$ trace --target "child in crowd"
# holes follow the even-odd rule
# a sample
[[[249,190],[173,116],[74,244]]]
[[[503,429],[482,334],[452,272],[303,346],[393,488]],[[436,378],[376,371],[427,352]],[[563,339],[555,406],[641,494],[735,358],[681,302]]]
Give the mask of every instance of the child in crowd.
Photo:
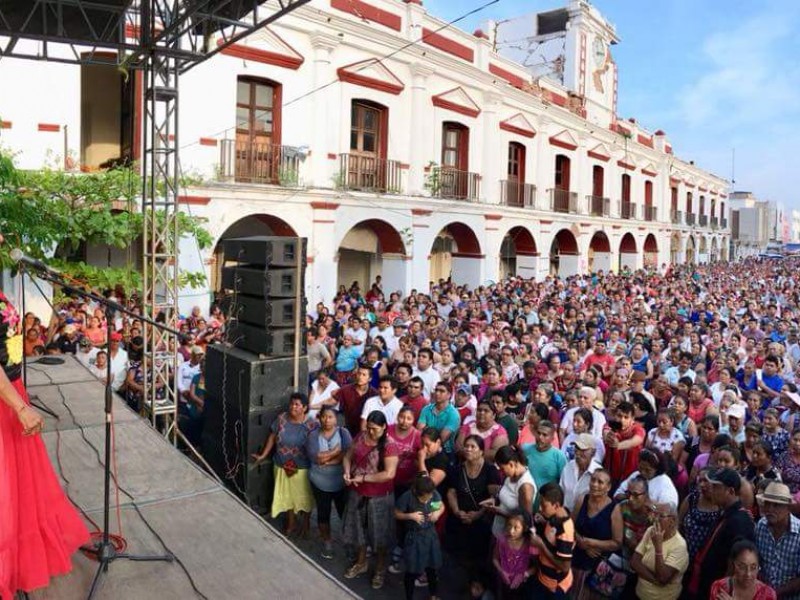
[[[531,567],[531,558],[537,554],[537,550],[531,543],[530,526],[527,515],[521,511],[514,511],[506,517],[504,532],[496,536],[493,560],[498,582],[498,595],[501,600],[520,599],[528,598],[528,579],[535,573],[535,569]]]

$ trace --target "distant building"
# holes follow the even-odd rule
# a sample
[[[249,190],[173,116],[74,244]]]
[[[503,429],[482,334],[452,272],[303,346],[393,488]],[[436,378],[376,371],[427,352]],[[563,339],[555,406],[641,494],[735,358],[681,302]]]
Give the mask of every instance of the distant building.
[[[777,219],[776,211],[770,207],[770,202],[758,200],[752,192],[737,191],[730,194],[730,199],[732,223],[732,235],[731,239],[735,258],[742,258],[760,253],[765,252],[770,241],[775,239],[774,235],[776,231],[775,223]]]

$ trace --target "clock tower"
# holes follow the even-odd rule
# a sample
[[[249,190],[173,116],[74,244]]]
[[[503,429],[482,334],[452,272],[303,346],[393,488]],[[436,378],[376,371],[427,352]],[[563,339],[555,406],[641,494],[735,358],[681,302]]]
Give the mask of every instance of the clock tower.
[[[564,86],[585,99],[586,119],[602,127],[607,127],[616,119],[617,83],[617,66],[612,55],[612,46],[619,42],[614,26],[607,21],[595,7],[585,0],[570,0],[568,7],[569,16],[565,42]]]

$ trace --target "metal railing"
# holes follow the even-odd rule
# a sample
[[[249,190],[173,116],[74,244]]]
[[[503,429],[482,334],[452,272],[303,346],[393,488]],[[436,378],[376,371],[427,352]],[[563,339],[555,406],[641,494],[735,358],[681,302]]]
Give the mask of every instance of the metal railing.
[[[402,177],[401,162],[393,160],[389,160],[371,156],[366,156],[346,153],[339,155],[339,174],[336,182],[339,189],[388,193],[401,193]]]
[[[577,193],[561,189],[555,188],[548,190],[550,198],[550,207],[553,212],[566,213],[577,213],[578,210]]]
[[[717,217],[711,217],[710,222],[711,228],[715,230],[719,228],[719,221]]]
[[[686,216],[686,224],[690,226],[691,226],[695,225],[696,219],[696,215],[693,213],[687,213]]]
[[[682,224],[683,222],[683,213],[682,211],[672,210],[671,213],[671,223],[674,224]]]
[[[515,180],[501,180],[501,204],[506,206],[535,208],[536,198],[536,186],[532,184],[522,183]]]
[[[475,202],[479,201],[480,187],[480,174],[455,169],[450,167],[434,167],[431,171],[427,184],[432,196],[444,199],[454,199]]]
[[[644,208],[644,221],[657,221],[657,207],[645,205]]]
[[[298,185],[300,164],[302,157],[301,153],[295,148],[286,146],[245,142],[229,139],[225,139],[220,142],[220,166],[218,176],[220,180],[241,182],[274,184],[289,187],[294,187]]]
[[[699,226],[704,227],[708,226],[708,216],[706,215],[700,215],[699,218]]]
[[[721,228],[723,229],[727,229],[728,227],[728,221],[726,218],[722,218],[721,221]]]
[[[586,195],[587,205],[587,213],[592,216],[597,216],[608,217],[610,214],[610,199],[605,197],[590,195]]]
[[[631,202],[627,201],[620,201],[619,206],[619,210],[620,218],[625,219],[637,219],[637,205]]]

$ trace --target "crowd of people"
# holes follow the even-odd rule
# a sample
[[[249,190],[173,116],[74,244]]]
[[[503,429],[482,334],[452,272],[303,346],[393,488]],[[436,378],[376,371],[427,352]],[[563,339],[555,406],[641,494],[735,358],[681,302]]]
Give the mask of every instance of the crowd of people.
[[[475,289],[440,280],[426,293],[384,291],[379,277],[364,294],[357,284],[341,291],[330,305],[319,303],[307,314],[308,391],[295,393],[253,461],[272,460],[275,474],[272,516],[285,515],[286,533],[308,533],[314,509],[324,558],[333,558],[340,537],[351,561],[345,579],[370,574],[372,587],[382,589],[388,573],[402,574],[407,597],[423,586],[436,598],[444,553],[468,573],[473,598],[771,598],[800,599],[800,353],[800,260],[763,260],[533,281],[515,277]],[[139,409],[143,387],[141,322],[120,317],[107,341],[104,315],[97,307],[69,302],[46,328],[31,313],[24,316],[25,354],[73,353],[103,380],[110,361],[113,387]],[[181,412],[191,439],[199,439],[204,405],[204,348],[224,338],[225,317],[216,306],[206,319],[197,309],[180,322],[178,384]],[[341,531],[332,531],[334,508],[341,519]]]
[[[273,517],[286,513],[287,533],[307,532],[315,506],[324,558],[332,558],[340,535],[351,561],[345,579],[370,574],[373,588],[382,588],[388,573],[402,574],[408,599],[421,586],[438,598],[443,553],[468,573],[472,598],[597,598],[800,599],[800,398],[800,296],[799,261],[792,258],[546,279],[540,282],[515,278],[473,289],[441,280],[426,293],[384,291],[378,278],[364,294],[357,284],[307,312],[309,394],[294,393],[287,411],[273,425],[269,439],[253,460],[272,458],[275,474]],[[342,519],[341,532],[332,532],[333,508]]]

